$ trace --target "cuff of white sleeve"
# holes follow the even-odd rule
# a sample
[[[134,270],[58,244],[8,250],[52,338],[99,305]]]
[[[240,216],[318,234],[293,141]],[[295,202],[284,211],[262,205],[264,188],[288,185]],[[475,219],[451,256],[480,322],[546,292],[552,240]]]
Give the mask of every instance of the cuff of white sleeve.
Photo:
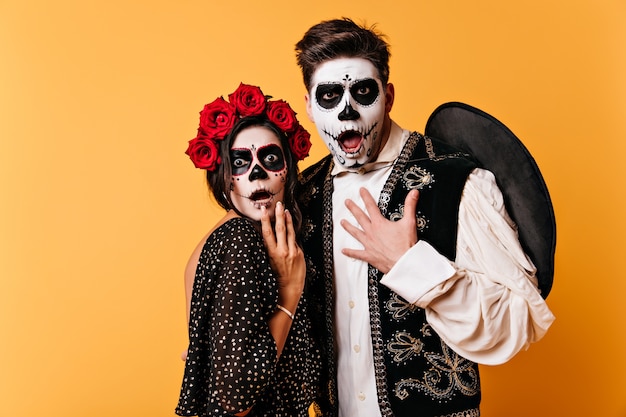
[[[400,258],[390,271],[381,278],[381,283],[399,295],[407,301],[411,303],[416,303],[428,292],[454,275],[456,271],[447,258],[440,254],[427,242],[420,240]]]

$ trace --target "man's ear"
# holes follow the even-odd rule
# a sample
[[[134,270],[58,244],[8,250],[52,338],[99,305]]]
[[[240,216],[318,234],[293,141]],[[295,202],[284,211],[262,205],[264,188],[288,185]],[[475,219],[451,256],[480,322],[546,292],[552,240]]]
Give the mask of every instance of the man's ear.
[[[390,113],[391,110],[393,106],[395,95],[395,89],[393,84],[392,83],[388,83],[385,90],[385,110],[387,114]]]
[[[305,102],[307,115],[309,119],[312,123],[315,123],[313,116],[312,117],[311,104],[310,96],[307,92],[307,94],[305,94]]]

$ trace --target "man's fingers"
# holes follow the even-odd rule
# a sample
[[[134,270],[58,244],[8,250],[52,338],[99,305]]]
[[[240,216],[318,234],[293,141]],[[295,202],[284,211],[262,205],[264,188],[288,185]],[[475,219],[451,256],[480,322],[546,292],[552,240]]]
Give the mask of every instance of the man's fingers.
[[[361,198],[364,203],[366,209],[370,220],[375,216],[380,214],[380,210],[376,202],[369,191],[365,187],[361,187],[359,191]]]
[[[418,190],[411,190],[407,195],[405,199],[404,208],[404,217],[414,219],[416,214],[416,207],[418,202],[419,194]]]
[[[370,223],[370,219],[366,213],[353,201],[350,199],[346,199],[345,204],[348,209],[352,214],[358,223],[363,227]]]
[[[361,229],[355,226],[348,221],[344,219],[343,218],[340,222],[341,226],[353,237],[360,242],[362,242],[364,233]]]
[[[341,251],[343,255],[353,259],[357,259],[369,263],[368,261],[367,252],[363,250],[352,249],[348,248],[343,248]]]

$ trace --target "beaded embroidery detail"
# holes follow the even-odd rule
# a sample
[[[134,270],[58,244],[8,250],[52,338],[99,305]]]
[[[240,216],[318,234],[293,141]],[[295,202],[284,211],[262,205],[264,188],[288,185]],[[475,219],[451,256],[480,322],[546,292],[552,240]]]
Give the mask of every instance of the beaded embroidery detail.
[[[405,185],[408,190],[416,189],[420,190],[426,187],[430,188],[431,184],[435,182],[434,176],[429,172],[425,169],[417,166],[412,166],[407,170],[403,176],[403,181]]]
[[[394,355],[393,360],[398,363],[406,362],[416,355],[420,354],[425,344],[419,339],[415,338],[408,332],[398,332],[394,335],[394,339],[387,344],[387,350]]]
[[[408,398],[409,394],[408,389],[417,389],[426,393],[431,396],[441,399],[449,398],[453,396],[456,390],[467,396],[471,396],[477,394],[479,389],[478,384],[478,376],[473,367],[473,363],[457,354],[448,347],[442,342],[442,354],[432,353],[425,353],[425,357],[431,365],[430,370],[426,371],[422,379],[410,378],[399,381],[395,387],[395,395],[402,399]]]
[[[404,317],[420,308],[415,305],[410,303],[409,303],[401,298],[400,296],[395,293],[392,293],[392,297],[386,302],[386,308],[391,314],[394,319],[399,321],[405,318]]]

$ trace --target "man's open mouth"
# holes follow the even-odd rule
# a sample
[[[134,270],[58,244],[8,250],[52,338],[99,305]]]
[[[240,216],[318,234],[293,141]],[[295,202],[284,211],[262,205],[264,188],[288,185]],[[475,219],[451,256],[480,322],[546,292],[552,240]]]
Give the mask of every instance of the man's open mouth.
[[[356,131],[350,130],[342,133],[337,139],[340,146],[343,151],[348,154],[354,154],[358,152],[361,148],[363,144],[364,139],[361,133]]]

